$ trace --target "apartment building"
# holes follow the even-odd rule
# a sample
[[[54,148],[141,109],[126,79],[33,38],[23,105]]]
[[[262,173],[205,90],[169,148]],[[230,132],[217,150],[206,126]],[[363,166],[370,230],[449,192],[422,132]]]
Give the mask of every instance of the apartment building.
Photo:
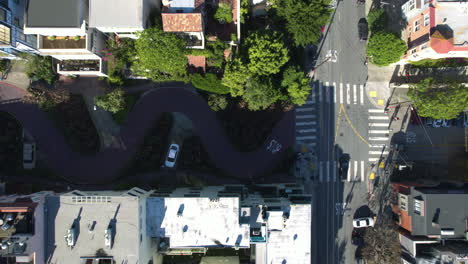
[[[434,59],[468,57],[468,31],[466,27],[466,22],[468,14],[468,2],[462,1],[419,0],[408,0],[402,7],[403,18],[406,20],[407,24],[402,33],[402,38],[406,41],[408,48],[407,52],[402,58],[402,62],[412,61],[416,61],[424,59]]]
[[[36,36],[24,34],[23,30],[25,9],[26,5],[26,0],[0,0],[0,57],[7,59],[17,59],[19,52],[37,53],[37,42]]]

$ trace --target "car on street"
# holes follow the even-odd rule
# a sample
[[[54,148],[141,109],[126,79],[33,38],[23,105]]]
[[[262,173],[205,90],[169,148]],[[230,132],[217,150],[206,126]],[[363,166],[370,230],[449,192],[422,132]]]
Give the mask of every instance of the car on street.
[[[451,122],[453,121],[444,119],[442,121],[442,126],[446,128],[452,127],[451,126]]]
[[[353,229],[351,239],[352,244],[358,246],[363,246],[364,244],[363,232],[361,230],[363,229]]]
[[[171,168],[173,168],[175,165],[179,150],[179,145],[177,144],[171,144],[168,151],[167,157],[165,162],[165,166]]]
[[[361,18],[358,23],[358,33],[360,41],[367,41],[368,37],[368,24],[365,18]]]
[[[466,127],[464,128],[468,127],[468,112],[464,112],[463,115],[464,118],[462,119],[464,120],[463,123],[463,127]]]
[[[370,217],[363,217],[365,218],[361,218],[353,219],[353,227],[356,228],[373,227],[375,223],[374,218]]]
[[[35,168],[36,158],[36,153],[35,155],[36,147],[35,143],[25,142],[23,144],[23,168],[29,170]]]
[[[441,119],[437,119],[439,120],[434,120],[432,126],[435,128],[440,128],[442,126],[443,120]]]
[[[340,175],[342,179],[347,179],[347,174],[349,166],[349,162],[350,158],[349,154],[342,154],[339,160],[338,164],[339,168],[338,167],[339,175]]]

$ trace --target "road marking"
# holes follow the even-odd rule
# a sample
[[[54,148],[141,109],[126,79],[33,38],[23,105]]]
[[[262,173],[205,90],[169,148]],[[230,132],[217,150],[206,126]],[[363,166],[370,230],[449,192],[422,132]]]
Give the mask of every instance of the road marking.
[[[336,82],[333,82],[333,87],[331,88],[333,88],[332,92],[333,92],[334,103],[336,103]]]
[[[317,116],[313,114],[311,115],[297,115],[296,118],[299,119],[314,118]]]
[[[383,148],[387,145],[385,144],[372,144],[368,147],[375,148]]]
[[[330,175],[329,171],[330,167],[329,165],[329,161],[328,160],[326,164],[327,168],[327,182],[331,181],[330,180]]]
[[[374,120],[387,120],[389,119],[388,116],[369,116],[369,119]]]
[[[356,180],[358,169],[358,161],[354,161],[354,168],[353,181]]]
[[[364,101],[364,87],[361,83],[360,88],[360,104],[363,105]]]
[[[361,136],[352,123],[346,112],[345,108],[344,110],[344,105],[340,105],[340,111],[342,110],[347,121],[347,122],[355,134],[356,135],[367,145],[369,145],[369,143]]]
[[[371,126],[380,127],[388,127],[388,123],[369,123],[369,126],[373,127]]]
[[[314,100],[309,100],[305,102],[305,105],[311,105],[316,103],[312,101]]]
[[[350,94],[350,84],[349,83],[345,86],[347,86],[347,91],[346,89],[347,95],[347,104],[350,104],[350,99],[351,101]]]
[[[336,161],[333,161],[333,182],[336,182],[337,180],[337,165]]]
[[[369,133],[380,134],[387,134],[391,131],[387,130],[369,130]]]
[[[347,181],[350,182],[351,180],[351,163],[349,163],[347,174]]]
[[[315,110],[315,107],[305,107],[303,108],[296,108],[296,112],[300,112],[311,111]]]
[[[390,138],[386,137],[369,137],[369,140],[380,141],[386,141]]]
[[[296,122],[296,126],[300,126],[311,125],[315,125],[316,123],[316,121],[313,121],[309,122]]]
[[[319,84],[318,89],[319,93],[318,94],[319,98],[319,102],[322,102],[322,84],[320,81]]]
[[[356,86],[357,85],[353,84],[353,104],[357,104],[357,95]]]
[[[325,88],[326,102],[328,102],[329,104],[330,100],[330,89],[329,82],[325,82]]]
[[[364,162],[365,161],[361,161],[361,182],[364,182],[364,178],[365,174],[364,169],[365,171]]]
[[[316,136],[300,136],[295,138],[298,140],[302,140],[311,139],[315,139],[318,137]]]
[[[386,155],[390,152],[388,151],[369,151],[369,154],[372,155]]]
[[[315,90],[316,90],[316,82],[313,82],[312,87],[311,98],[310,102],[313,104],[317,103],[316,102],[316,97],[315,99],[316,94],[317,94]]]
[[[323,170],[322,166],[323,162],[321,160],[319,163],[319,181],[322,182],[323,182]]]
[[[312,129],[302,129],[296,130],[300,133],[302,133],[315,132],[318,130],[314,128]]]
[[[375,162],[379,160],[379,158],[369,158],[368,161],[371,162]]]
[[[368,112],[371,113],[385,113],[385,110],[383,109],[369,109]]]
[[[340,104],[343,104],[343,83],[340,83]]]

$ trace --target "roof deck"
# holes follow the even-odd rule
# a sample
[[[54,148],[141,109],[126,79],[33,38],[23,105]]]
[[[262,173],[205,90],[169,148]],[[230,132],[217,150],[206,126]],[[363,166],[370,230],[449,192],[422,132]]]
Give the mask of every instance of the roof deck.
[[[45,36],[41,36],[39,48],[42,49],[86,49],[86,38],[84,37],[80,37],[80,39],[76,40],[72,37],[67,39],[58,37],[54,39],[49,38],[51,37]]]

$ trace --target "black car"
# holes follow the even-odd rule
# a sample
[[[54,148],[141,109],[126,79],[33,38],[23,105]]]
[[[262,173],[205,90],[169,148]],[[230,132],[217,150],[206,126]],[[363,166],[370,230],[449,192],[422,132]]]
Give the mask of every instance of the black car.
[[[357,229],[353,229],[352,234],[351,240],[352,244],[357,246],[360,247],[364,245],[364,240],[362,231],[361,231]]]
[[[361,18],[358,23],[358,32],[360,41],[367,41],[368,37],[368,24],[365,18]]]
[[[349,166],[349,162],[350,158],[349,154],[342,154],[339,160],[338,167],[339,165],[339,175],[344,179],[348,178],[347,177],[347,174]]]

